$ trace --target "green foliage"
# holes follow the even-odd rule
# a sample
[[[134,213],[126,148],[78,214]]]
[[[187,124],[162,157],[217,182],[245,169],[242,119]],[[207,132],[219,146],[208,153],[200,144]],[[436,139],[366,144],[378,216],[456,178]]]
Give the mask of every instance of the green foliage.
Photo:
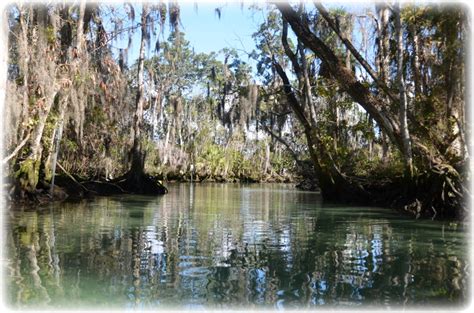
[[[331,57],[322,62],[288,27],[288,45],[292,52],[287,54],[282,46],[283,20],[280,12],[273,8],[259,9],[265,18],[253,35],[256,49],[249,54],[256,64],[256,77],[250,64],[236,48],[225,48],[218,52],[196,53],[184,33],[179,31],[179,6],[159,4],[150,8],[146,38],[147,46],[152,40],[157,40],[154,53],[149,53],[144,63],[144,96],[146,102],[141,131],[147,171],[179,179],[188,179],[192,164],[200,178],[225,180],[244,179],[262,180],[294,170],[294,161],[285,150],[289,146],[298,160],[308,160],[308,140],[313,139],[315,153],[310,157],[325,170],[336,168],[344,174],[366,177],[399,177],[403,172],[403,158],[399,150],[399,142],[387,142],[375,120],[380,121],[381,117],[365,111],[344,91],[346,87],[331,70]],[[89,31],[82,39],[87,42],[87,51],[74,55],[73,47],[56,47],[57,43],[65,43],[64,33],[77,31],[78,6],[70,6],[68,11],[54,5],[47,6],[49,17],[45,23],[57,23],[45,27],[27,12],[38,15],[40,7],[24,6],[25,15],[11,14],[9,21],[12,44],[10,55],[11,81],[18,91],[26,92],[27,102],[15,101],[13,125],[18,119],[22,125],[14,128],[10,150],[27,134],[34,134],[40,125],[43,156],[38,160],[28,159],[33,147],[31,139],[18,154],[16,176],[24,187],[32,190],[40,179],[50,179],[49,160],[54,132],[58,125],[58,97],[50,112],[44,106],[43,99],[51,86],[72,86],[59,157],[62,165],[74,174],[90,177],[120,176],[129,166],[138,89],[138,62],[129,68],[125,61],[127,49],[121,49],[118,59],[106,33],[116,34],[134,27],[134,6],[127,3],[126,10],[129,20],[116,16],[116,8],[104,6],[90,11]],[[409,131],[414,139],[430,152],[414,153],[415,168],[430,169],[432,157],[459,161],[466,157],[461,153],[465,118],[465,62],[466,14],[462,7],[447,8],[436,4],[422,7],[406,6],[403,10],[404,77],[408,87]],[[356,91],[370,90],[366,96],[380,99],[372,109],[400,127],[399,102],[389,98],[376,82],[368,77],[353,56],[348,58],[348,50],[322,16],[311,6],[301,5],[296,12],[312,31],[342,62],[348,61],[362,87]],[[361,17],[341,9],[333,9],[328,13],[337,23],[338,28],[350,38],[370,64],[380,71],[381,57],[378,45],[383,39],[377,27],[377,12]],[[387,31],[387,83],[393,95],[398,93],[393,19],[389,19]],[[288,101],[287,92],[276,70],[277,62],[285,72],[301,110]],[[172,30],[166,39],[156,32],[152,21],[159,23],[162,32],[167,13],[171,16]],[[33,44],[28,64],[19,62],[23,44]],[[34,40],[44,40],[48,49],[34,49]],[[300,71],[305,67],[308,78],[297,74],[292,61],[298,64]],[[414,88],[417,69],[422,82]],[[421,50],[418,61],[414,56],[417,47]],[[27,42],[21,42],[25,28]],[[393,140],[388,127],[383,129]],[[15,99],[22,99],[23,94],[19,92]],[[39,60],[33,58],[39,55],[46,58]],[[47,65],[37,71],[38,64]],[[413,43],[418,35],[418,44]]]
[[[77,152],[79,148],[79,147],[78,143],[68,138],[63,138],[61,142],[61,147],[62,145],[63,149],[70,151],[73,153]]]
[[[55,44],[57,39],[57,34],[56,34],[53,26],[51,25],[50,25],[45,28],[44,27],[44,32],[46,39],[48,43],[49,44]]]
[[[226,163],[226,155],[225,150],[221,147],[215,144],[210,144],[205,146],[201,154],[198,158],[196,164],[196,169],[199,173],[203,171],[213,177],[223,174]]]
[[[353,155],[350,160],[346,160],[346,169],[348,169],[348,173],[352,174],[359,177],[369,177],[372,179],[382,179],[402,177],[404,172],[404,164],[402,158],[396,158],[392,159],[390,163],[385,163],[379,158],[371,158],[367,155],[359,152]]]
[[[15,173],[15,177],[18,181],[22,189],[31,192],[35,191],[37,185],[39,180],[39,172],[41,163],[41,159],[28,158],[19,165],[19,169]]]
[[[272,168],[273,168],[276,173],[282,174],[287,171],[295,171],[294,165],[294,161],[289,155],[285,154],[277,155],[279,154],[272,154],[271,159]]]

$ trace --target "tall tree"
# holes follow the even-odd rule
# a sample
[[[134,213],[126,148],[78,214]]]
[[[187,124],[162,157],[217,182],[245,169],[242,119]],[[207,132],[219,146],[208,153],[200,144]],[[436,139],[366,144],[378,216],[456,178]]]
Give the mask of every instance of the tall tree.
[[[4,115],[6,100],[7,77],[8,61],[8,21],[7,10],[3,9],[1,13],[0,36],[0,100],[0,116],[6,116]],[[4,177],[4,161],[0,166],[0,173],[1,177]],[[4,147],[5,143],[3,139],[0,145],[0,149],[5,152]],[[0,135],[4,138],[5,128],[2,128]],[[0,200],[2,203],[3,206],[3,200]]]
[[[149,7],[147,3],[144,3],[142,7],[141,20],[141,36],[137,72],[137,89],[135,111],[133,122],[133,139],[131,167],[130,171],[134,177],[136,177],[137,182],[144,172],[144,159],[145,157],[142,150],[142,139],[141,135],[143,120],[143,108],[145,99],[144,74],[145,50],[146,41],[149,36],[148,31]]]
[[[409,179],[413,174],[412,153],[409,130],[408,127],[407,112],[408,108],[407,99],[407,93],[404,75],[404,48],[403,33],[399,2],[397,2],[394,10],[395,28],[397,43],[397,80],[399,91],[399,99],[400,105],[399,114],[401,135],[403,142],[403,151],[405,167],[405,174]]]
[[[56,33],[62,27],[64,22],[59,17],[58,8],[54,7],[48,12],[47,8],[43,6],[35,7],[31,10],[32,16],[28,17],[31,22],[28,27],[31,35],[36,35],[32,41],[28,52],[30,56],[31,63],[26,70],[32,69],[31,77],[33,88],[29,87],[29,101],[34,101],[36,123],[31,129],[31,134],[29,142],[29,153],[25,160],[21,161],[19,167],[17,174],[22,191],[33,193],[36,189],[39,180],[40,170],[44,148],[42,143],[43,135],[48,117],[57,95],[61,87],[61,83],[67,83],[67,78],[62,70],[60,70],[60,39],[56,38]],[[26,23],[25,19],[22,23]]]

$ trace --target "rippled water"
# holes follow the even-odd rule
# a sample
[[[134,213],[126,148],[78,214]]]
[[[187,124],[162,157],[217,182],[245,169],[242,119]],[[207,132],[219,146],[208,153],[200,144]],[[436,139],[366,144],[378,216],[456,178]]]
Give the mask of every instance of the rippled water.
[[[177,307],[190,309],[201,308],[311,308],[320,306],[353,307],[359,305],[390,308],[446,305],[451,308],[469,303],[470,280],[468,228],[455,222],[415,221],[386,209],[361,207],[347,207],[324,204],[317,193],[302,192],[285,185],[204,184],[200,185],[178,184],[169,186],[169,194],[159,197],[130,196],[99,198],[78,203],[50,204],[35,211],[19,208],[8,213],[6,236],[7,263],[4,273],[7,305],[18,308],[162,308]]]

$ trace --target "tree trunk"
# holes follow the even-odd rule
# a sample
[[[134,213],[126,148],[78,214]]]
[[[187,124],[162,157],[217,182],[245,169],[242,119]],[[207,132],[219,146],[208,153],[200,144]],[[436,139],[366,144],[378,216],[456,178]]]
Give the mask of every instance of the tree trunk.
[[[144,91],[144,74],[145,45],[147,38],[147,18],[149,13],[148,8],[148,4],[144,3],[142,8],[141,23],[141,37],[138,63],[137,82],[138,86],[136,98],[136,106],[133,125],[134,135],[133,141],[131,166],[130,171],[132,176],[139,177],[144,173],[144,155],[142,150],[141,135],[141,129],[143,121]]]
[[[55,133],[54,143],[54,149],[52,157],[51,173],[51,177],[50,194],[53,195],[54,189],[55,179],[56,167],[60,146],[60,144],[62,137],[64,123],[64,119],[68,101],[67,95],[61,95],[60,104],[60,114],[57,129]]]
[[[137,76],[137,81],[138,87],[136,97],[136,105],[133,124],[133,145],[131,151],[131,165],[129,171],[123,176],[115,180],[121,188],[127,191],[142,194],[149,194],[153,195],[166,193],[167,189],[155,178],[150,176],[145,173],[145,154],[142,148],[142,140],[141,129],[143,125],[144,97],[144,72],[145,50],[145,46],[148,36],[148,24],[147,19],[149,15],[149,5],[143,2],[141,20],[141,37],[139,53]]]
[[[8,24],[8,20],[7,11],[5,7],[1,13],[0,38],[0,113],[4,118],[6,99],[7,74],[8,64],[8,30],[9,32]],[[4,168],[3,163],[0,167],[0,174],[3,179],[4,176]],[[0,146],[0,150],[5,151],[4,147],[5,141],[1,139]],[[1,128],[0,135],[5,136],[4,132],[6,131],[4,127]],[[1,198],[0,203],[3,204],[4,197]]]
[[[413,174],[412,153],[407,118],[407,95],[404,77],[404,63],[403,56],[404,52],[403,39],[403,32],[400,13],[400,3],[398,2],[394,11],[395,24],[397,39],[397,77],[400,97],[400,129],[403,142],[403,151],[405,167],[405,174],[407,178],[411,178]]]
[[[417,25],[413,22],[410,26],[410,31],[412,35],[412,40],[413,56],[412,67],[414,87],[415,93],[415,97],[422,94],[421,72],[420,69],[421,65],[420,60],[420,40]]]
[[[386,84],[384,80],[379,80],[378,76],[372,68],[353,45],[348,35],[343,33],[336,24],[331,18],[325,8],[318,2],[316,2],[316,6],[321,14],[335,33],[336,33],[346,47],[348,51],[350,51],[357,61],[361,64],[365,71],[369,74],[379,87],[379,88],[383,90],[386,95],[393,99],[396,98],[395,97],[390,90]],[[329,59],[333,59],[335,56],[330,55],[333,54],[327,47],[321,46],[319,50],[325,53]],[[320,38],[315,37],[315,42],[319,41],[320,43],[324,43],[318,39]],[[346,68],[350,71],[350,67]]]
[[[301,68],[303,76],[303,82],[304,80],[303,86],[304,86],[303,90],[305,101],[309,109],[310,113],[310,122],[313,127],[315,127],[317,122],[317,117],[314,104],[309,75],[309,69],[306,58],[304,46],[298,41],[298,49],[300,54],[301,64]]]
[[[23,138],[27,129],[27,128],[22,125],[28,125],[29,111],[29,93],[28,89],[29,79],[29,72],[28,68],[29,66],[30,54],[28,50],[28,29],[29,25],[25,18],[25,15],[23,11],[22,7],[20,7],[20,14],[19,19],[21,27],[21,34],[18,40],[18,46],[20,58],[19,62],[20,68],[23,78],[23,87],[22,111],[20,121],[21,121],[20,128],[18,140],[19,139]],[[30,9],[29,15],[32,14]]]
[[[364,110],[375,120],[378,125],[402,154],[404,150],[404,143],[400,129],[399,118],[390,112],[390,108],[380,94],[372,93],[370,89],[358,81],[355,73],[345,67],[342,60],[335,55],[334,51],[330,48],[318,37],[310,30],[308,23],[305,19],[301,19],[288,3],[282,2],[277,2],[276,5],[283,17],[291,26],[297,37],[304,43],[306,47],[310,48],[315,54],[327,67],[332,76],[343,90],[347,92],[355,102],[359,103]],[[412,142],[420,154],[426,154],[426,147],[419,138],[412,136]],[[394,101],[399,101],[398,97],[389,92],[386,94]],[[407,112],[407,117],[411,116],[410,121],[416,124],[417,120]],[[424,155],[428,160],[433,158],[433,154]],[[436,140],[436,136],[431,136],[432,140]],[[437,157],[442,157],[438,152]],[[379,86],[382,88],[382,82]],[[426,129],[427,133],[430,130]],[[435,142],[436,146],[439,143]]]
[[[9,42],[8,37],[9,30],[8,25],[8,20],[7,11],[5,8],[1,13],[0,38],[0,44],[1,42],[0,51],[0,78],[1,76],[0,85],[0,102],[4,103],[6,95],[7,72],[8,66],[8,46]],[[5,108],[2,104],[1,109]]]
[[[376,6],[378,15],[377,25],[378,47],[377,51],[378,69],[378,79],[388,86],[389,84],[390,61],[389,56],[389,38],[388,33],[389,25],[388,25],[390,16],[389,15],[389,10],[386,4],[381,3]],[[382,133],[380,137],[382,149],[382,161],[384,164],[388,164],[390,155],[390,143],[385,133]],[[388,106],[389,101],[388,97],[384,97],[384,99]]]
[[[297,37],[309,48],[327,65],[329,70],[341,87],[345,91],[368,112],[377,123],[384,131],[393,143],[397,145],[402,152],[403,148],[403,143],[398,122],[389,114],[388,110],[380,97],[371,93],[367,86],[362,85],[357,79],[354,73],[349,69],[347,69],[341,61],[327,45],[311,31],[307,23],[299,18],[295,11],[291,7],[288,3],[279,2],[275,3],[285,19],[291,26]]]
[[[161,93],[158,93],[154,99],[153,103],[152,112],[152,126],[151,139],[154,140],[155,140],[155,135],[157,131],[159,116],[158,118],[158,114],[161,110]]]
[[[16,174],[18,180],[20,193],[24,194],[25,191],[29,193],[34,193],[39,180],[43,149],[42,140],[44,131],[49,114],[60,87],[56,76],[58,56],[55,50],[57,43],[48,42],[48,38],[46,38],[45,29],[52,28],[55,34],[61,24],[48,24],[48,15],[52,21],[59,21],[56,9],[49,12],[39,6],[32,9],[36,12],[37,20],[37,25],[31,25],[33,33],[29,53],[33,55],[31,58],[32,63],[29,69],[40,78],[34,82],[34,87],[35,92],[34,97],[35,103],[32,105],[37,109],[36,119],[37,123],[32,128],[29,146],[29,153],[25,160],[19,162],[19,168]],[[49,48],[54,45],[53,49]]]
[[[283,82],[283,86],[287,100],[293,111],[296,117],[303,127],[309,152],[321,191],[323,198],[327,200],[337,200],[350,199],[353,201],[361,201],[369,196],[359,185],[350,183],[340,171],[330,153],[325,150],[324,146],[317,135],[316,130],[312,128],[306,116],[303,108],[299,102],[292,88],[289,80],[281,65],[274,61],[273,63],[276,70]]]
[[[52,157],[51,177],[50,194],[53,194],[55,181],[56,165],[60,148],[60,144],[62,137],[65,120],[65,114],[68,107],[68,102],[70,101],[69,94],[74,75],[75,75],[81,65],[81,58],[83,50],[83,44],[84,40],[83,35],[83,23],[85,12],[86,3],[84,0],[80,2],[79,10],[79,14],[77,22],[76,33],[75,48],[77,51],[77,57],[72,56],[72,52],[67,46],[65,51],[67,62],[70,65],[69,70],[69,75],[71,83],[67,85],[64,85],[60,94],[59,119],[57,123],[56,137],[54,143],[54,149]]]
[[[267,175],[268,171],[270,168],[270,140],[265,140],[265,153],[264,170],[264,175]]]
[[[390,43],[389,28],[390,12],[386,4],[380,3],[378,6],[379,18],[378,25],[378,29],[379,45],[378,52],[380,56],[380,63],[379,76],[383,83],[387,85],[389,84],[390,62]]]

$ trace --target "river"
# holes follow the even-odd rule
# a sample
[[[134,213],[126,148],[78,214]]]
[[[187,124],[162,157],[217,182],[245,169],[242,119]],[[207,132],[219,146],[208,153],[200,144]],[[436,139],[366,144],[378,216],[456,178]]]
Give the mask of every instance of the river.
[[[426,308],[430,306],[462,307],[468,304],[470,285],[469,263],[470,243],[469,228],[458,222],[446,221],[413,220],[389,209],[364,207],[352,207],[323,203],[318,193],[298,191],[288,184],[209,184],[169,184],[169,194],[160,197],[128,196],[100,197],[85,201],[47,204],[34,210],[19,207],[6,213],[4,249],[7,254],[4,264],[5,301],[10,308],[63,309],[141,309],[145,308],[214,309],[268,308],[272,309],[351,308],[363,306],[378,308]]]

